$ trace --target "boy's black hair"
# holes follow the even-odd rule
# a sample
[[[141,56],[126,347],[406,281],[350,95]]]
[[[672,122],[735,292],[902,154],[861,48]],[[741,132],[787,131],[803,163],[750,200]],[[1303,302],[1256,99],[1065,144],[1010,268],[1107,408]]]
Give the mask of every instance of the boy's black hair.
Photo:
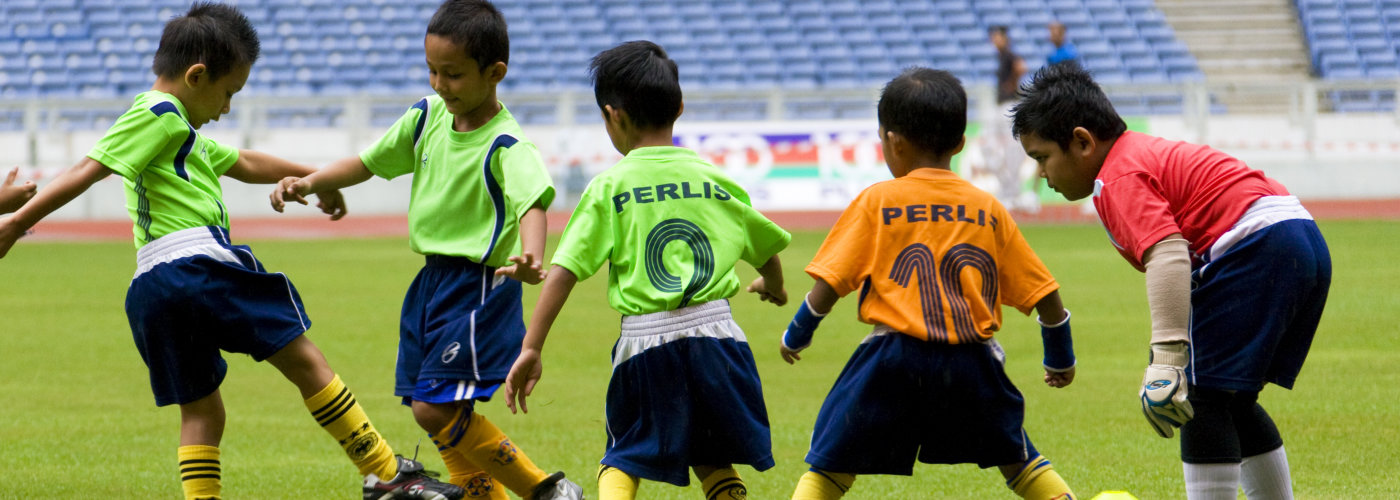
[[[1019,89],[1021,101],[1011,109],[1014,114],[1012,132],[1016,138],[1029,133],[1034,134],[1040,138],[1057,143],[1062,149],[1068,149],[1075,127],[1083,127],[1100,140],[1115,139],[1127,130],[1127,126],[1101,88],[1096,84],[1087,70],[1077,64],[1058,64],[1043,67],[1037,71],[1030,82]]]
[[[593,58],[590,65],[590,71],[595,90],[595,97],[600,109],[607,105],[626,112],[636,127],[643,129],[654,129],[672,125],[681,112],[682,98],[677,66],[662,47],[650,41],[630,41],[600,53]]]
[[[997,33],[1009,37],[1009,27],[1006,25],[993,25],[988,28],[988,34]]]
[[[430,20],[427,29],[427,34],[440,36],[465,49],[466,55],[478,63],[479,69],[483,69],[498,62],[508,64],[510,47],[507,24],[501,12],[490,2],[483,0],[446,0],[439,7]]]
[[[920,67],[911,67],[886,84],[881,94],[877,110],[879,124],[886,131],[899,133],[921,150],[941,156],[955,149],[964,137],[967,119],[967,95],[959,80],[949,72]]]
[[[191,66],[198,63],[206,64],[210,79],[217,80],[241,65],[251,66],[260,56],[260,44],[256,30],[245,16],[235,7],[223,4],[199,1],[192,4],[187,13],[168,22],[164,27],[159,46],[154,57],[152,71],[159,77],[179,77]]]

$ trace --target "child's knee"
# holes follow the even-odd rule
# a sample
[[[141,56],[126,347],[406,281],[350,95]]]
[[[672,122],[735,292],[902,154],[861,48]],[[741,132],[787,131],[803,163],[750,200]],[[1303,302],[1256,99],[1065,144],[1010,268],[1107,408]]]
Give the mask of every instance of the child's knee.
[[[433,403],[415,400],[411,404],[414,418],[421,428],[429,433],[436,434],[445,428],[458,418],[458,411],[466,413],[462,417],[469,417],[473,409],[468,405],[463,405],[459,403]]]

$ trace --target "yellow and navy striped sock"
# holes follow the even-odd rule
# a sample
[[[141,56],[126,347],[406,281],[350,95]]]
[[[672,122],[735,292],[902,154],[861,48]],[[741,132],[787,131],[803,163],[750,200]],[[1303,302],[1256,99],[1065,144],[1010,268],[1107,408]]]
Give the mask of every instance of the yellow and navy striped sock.
[[[179,446],[177,451],[183,492],[185,500],[219,500],[221,496],[221,480],[220,451],[218,447],[203,445]]]
[[[1028,500],[1074,500],[1075,496],[1061,477],[1054,470],[1049,460],[1039,455],[1028,462],[1017,476],[1007,481],[1007,485],[1018,495]]]
[[[522,451],[518,450],[503,432],[483,416],[460,407],[450,424],[431,437],[440,450],[453,449],[472,463],[483,469],[521,498],[529,498],[533,491],[547,476]]]
[[[397,475],[398,465],[391,449],[374,427],[352,394],[337,375],[326,387],[304,402],[314,418],[341,446],[357,467],[361,475],[374,474],[385,482],[391,480]]]
[[[598,477],[599,493],[600,500],[632,500],[636,498],[640,483],[640,479],[614,467],[601,464]]]
[[[841,498],[852,486],[856,476],[852,474],[838,473],[824,471],[811,467],[800,479],[792,497],[793,500],[833,500]]]
[[[449,482],[463,488],[467,495],[463,498],[472,499],[497,500],[510,500],[506,488],[492,477],[482,468],[472,463],[464,456],[453,448],[439,450],[449,474]]]
[[[700,481],[706,500],[747,500],[747,490],[745,484],[738,474],[736,470],[731,467],[716,470]]]

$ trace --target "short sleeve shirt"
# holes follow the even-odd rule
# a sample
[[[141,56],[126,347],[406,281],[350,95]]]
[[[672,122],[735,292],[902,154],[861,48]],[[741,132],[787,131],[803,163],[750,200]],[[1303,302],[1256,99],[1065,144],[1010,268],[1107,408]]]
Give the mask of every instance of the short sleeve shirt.
[[[429,96],[417,102],[375,143],[361,153],[360,157],[370,172],[387,179],[413,173],[409,211],[410,246],[417,253],[465,257],[491,267],[507,266],[509,257],[520,254],[519,218],[536,203],[545,208],[552,202],[555,192],[541,156],[533,143],[526,139],[517,122],[505,107],[484,125],[470,132],[453,131],[453,117],[439,96]]]
[[[1023,237],[1011,217],[996,199],[946,169],[920,168],[902,177],[874,184],[857,196],[841,215],[806,270],[809,275],[830,285],[840,297],[860,289],[859,320],[872,324],[880,324],[922,340],[951,344],[971,343],[989,339],[1002,323],[1001,303],[1027,313],[1045,296],[1059,288],[1056,281]]]
[[[677,147],[646,147],[633,150],[617,164],[591,180],[562,235],[552,261],[584,280],[608,263],[609,305],[626,316],[665,311],[733,296],[739,290],[739,280],[733,269],[738,260],[759,267],[789,244],[791,235],[751,207],[747,193],[716,167],[703,160],[693,151]]]
[[[1181,233],[1188,242],[1193,255],[1204,255],[1218,238],[1232,227],[1254,201],[1263,196],[1289,194],[1284,186],[1231,156],[1206,146],[1173,141],[1131,131],[1123,134],[1114,144],[1096,178],[1093,201],[1099,217],[1120,254],[1137,269],[1143,270],[1142,257],[1149,248],[1170,234]]]
[[[189,123],[184,105],[174,95],[152,90],[137,95],[131,108],[120,117],[87,155],[123,177],[127,210],[133,222],[134,244],[138,248],[166,234],[193,227],[214,226],[228,228],[228,215],[222,200],[222,190],[218,179],[238,160],[238,149],[221,144],[200,134]]]

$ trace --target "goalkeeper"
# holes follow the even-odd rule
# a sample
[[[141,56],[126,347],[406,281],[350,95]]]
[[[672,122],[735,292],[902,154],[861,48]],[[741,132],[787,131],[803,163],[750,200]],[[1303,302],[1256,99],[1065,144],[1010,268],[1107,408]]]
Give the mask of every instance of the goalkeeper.
[[[1038,311],[1045,345],[1045,383],[1056,388],[1070,385],[1076,372],[1067,312],[1061,304],[1057,283],[1021,235],[1005,208],[993,197],[950,171],[951,158],[963,148],[968,99],[959,81],[947,72],[914,67],[886,84],[877,108],[885,161],[894,179],[867,187],[843,213],[806,270],[816,281],[782,339],[781,354],[791,364],[811,342],[814,329],[838,298],[860,289],[860,320],[875,325],[841,373],[819,412],[807,461],[812,467],[799,481],[793,499],[815,500],[841,498],[859,474],[911,475],[915,461],[933,464],[975,463],[984,468],[998,467],[1013,492],[1028,500],[1073,499],[1069,487],[1031,443],[1023,427],[1024,399],[1004,372],[1005,354],[992,337],[1002,324],[1000,305],[1011,305],[1023,313]]]
[[[1161,437],[1172,437],[1174,428],[1181,427],[1181,450],[1188,499],[1235,499],[1241,483],[1248,498],[1292,499],[1290,473],[1277,426],[1256,400],[1267,382],[1291,389],[1304,362],[1323,310],[1332,276],[1328,249],[1309,212],[1279,183],[1230,156],[1206,146],[1177,142],[1130,131],[1088,73],[1075,65],[1044,67],[1022,91],[1023,99],[1015,109],[1013,130],[1051,187],[1073,201],[1092,195],[1094,207],[1120,254],[1145,274],[1152,320],[1151,357],[1139,396],[1144,414]]]

